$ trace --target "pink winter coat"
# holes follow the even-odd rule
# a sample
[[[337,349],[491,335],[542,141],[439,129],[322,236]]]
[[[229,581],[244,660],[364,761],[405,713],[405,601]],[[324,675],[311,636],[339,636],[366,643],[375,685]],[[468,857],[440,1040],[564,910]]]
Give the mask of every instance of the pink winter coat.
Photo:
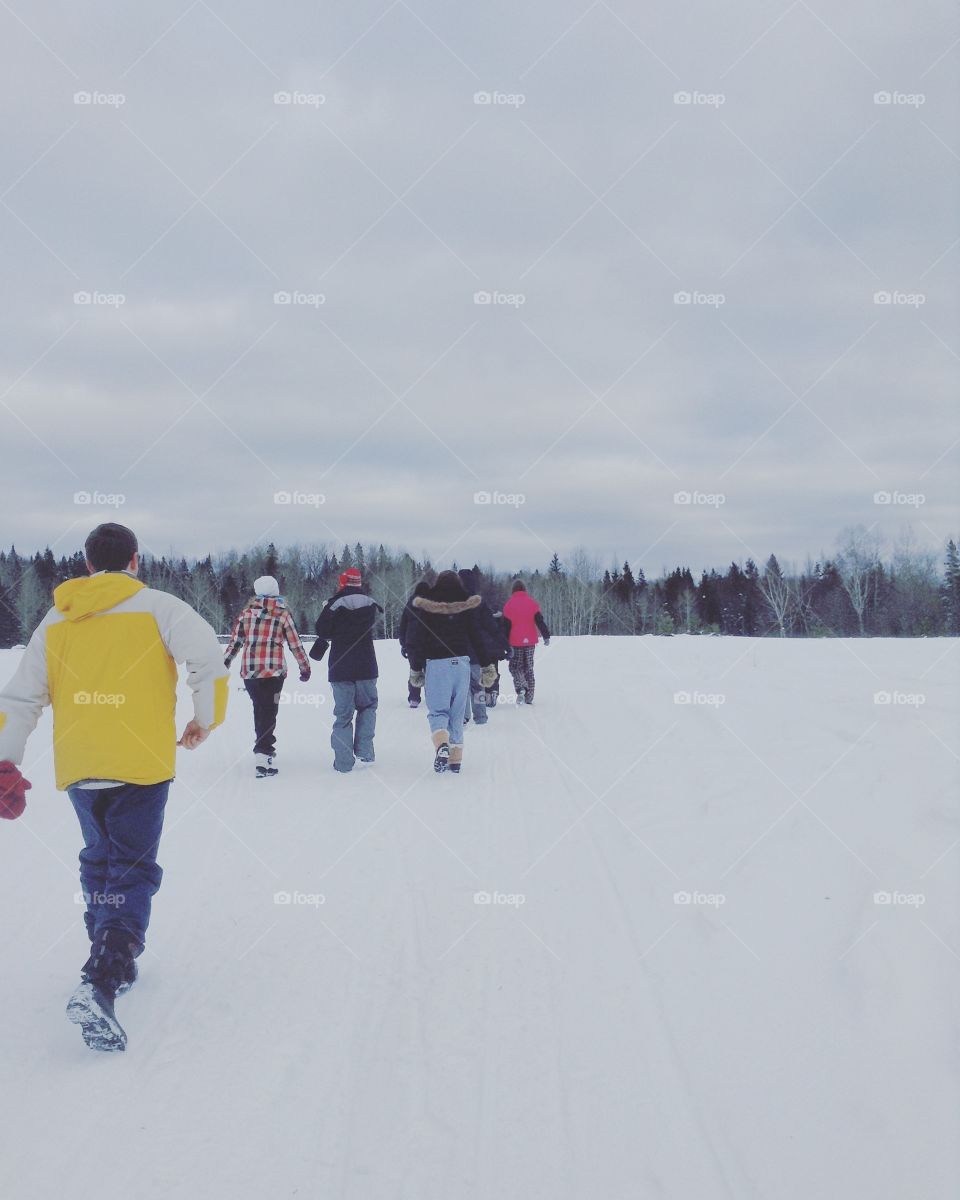
[[[504,606],[503,615],[510,623],[509,643],[513,647],[537,645],[539,636],[534,617],[541,612],[538,602],[527,593],[518,591],[513,594]]]

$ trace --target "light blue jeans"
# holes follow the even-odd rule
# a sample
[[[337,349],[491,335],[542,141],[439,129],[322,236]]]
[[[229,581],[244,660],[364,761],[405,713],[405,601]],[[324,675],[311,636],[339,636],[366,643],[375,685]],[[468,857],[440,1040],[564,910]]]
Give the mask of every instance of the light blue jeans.
[[[448,730],[450,744],[463,745],[463,719],[470,696],[470,665],[468,657],[458,658],[430,659],[426,663],[424,693],[428,710],[428,717],[431,731]]]
[[[334,699],[334,724],[330,742],[335,754],[335,770],[348,773],[354,767],[355,755],[368,762],[374,761],[374,738],[378,702],[377,681],[373,679],[357,681],[331,683]],[[356,712],[356,726],[354,730],[354,716]]]
[[[475,723],[479,725],[487,722],[486,690],[481,687],[480,681],[482,669],[479,664],[471,663],[470,673],[471,691],[471,703],[472,717]]]

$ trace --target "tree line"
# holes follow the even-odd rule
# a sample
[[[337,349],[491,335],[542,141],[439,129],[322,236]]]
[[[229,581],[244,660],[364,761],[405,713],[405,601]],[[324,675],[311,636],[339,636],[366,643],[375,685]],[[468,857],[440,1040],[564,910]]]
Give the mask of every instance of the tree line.
[[[512,579],[520,576],[539,601],[550,629],[558,635],[710,634],[795,637],[864,636],[916,637],[960,634],[960,558],[955,540],[948,541],[942,561],[903,542],[884,559],[880,539],[862,526],[843,532],[835,555],[797,570],[781,565],[773,553],[761,568],[751,558],[723,569],[703,569],[697,579],[688,567],[678,567],[652,581],[628,563],[602,569],[598,559],[582,548],[563,561],[555,554],[545,569],[508,573],[475,567],[484,596],[497,612],[508,596]],[[174,593],[197,609],[221,634],[228,634],[258,575],[275,575],[300,629],[310,633],[324,601],[336,590],[338,574],[354,565],[364,573],[365,587],[383,608],[377,636],[395,638],[402,608],[417,581],[434,570],[428,558],[358,544],[335,549],[323,544],[279,548],[270,545],[198,558],[142,557],[140,576],[147,585]],[[82,552],[56,558],[50,549],[24,556],[13,548],[0,554],[0,648],[25,644],[48,608],[52,590],[63,581],[87,573]]]

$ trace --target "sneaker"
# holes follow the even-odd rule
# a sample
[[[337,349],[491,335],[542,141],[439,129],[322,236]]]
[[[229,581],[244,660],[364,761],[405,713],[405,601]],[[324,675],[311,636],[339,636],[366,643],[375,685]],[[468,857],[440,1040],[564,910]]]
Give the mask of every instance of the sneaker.
[[[420,701],[412,700],[408,700],[408,706],[412,709],[416,709],[420,706]]]
[[[447,770],[449,757],[450,748],[448,743],[444,742],[437,749],[434,762],[434,771],[441,774]]]

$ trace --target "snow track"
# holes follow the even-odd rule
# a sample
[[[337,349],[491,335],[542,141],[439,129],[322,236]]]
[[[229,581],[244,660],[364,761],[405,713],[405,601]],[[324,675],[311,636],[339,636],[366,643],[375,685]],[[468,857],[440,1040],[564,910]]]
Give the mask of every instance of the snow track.
[[[249,700],[233,689],[228,724],[192,755],[181,753],[160,856],[165,872],[138,984],[116,1007],[130,1040],[125,1055],[94,1055],[62,1012],[86,954],[75,870],[78,836],[68,800],[53,790],[47,717],[30,743],[25,770],[34,783],[24,819],[0,827],[0,898],[4,907],[0,1050],[7,1104],[0,1134],[0,1195],[18,1200],[56,1200],[109,1171],[109,1191],[143,1200],[263,1200],[263,1196],[376,1200],[948,1200],[959,1187],[955,1014],[960,1008],[958,750],[955,642],[564,638],[537,652],[537,704],[516,712],[509,679],[486,727],[468,726],[463,776],[435,776],[425,713],[405,707],[404,664],[393,643],[378,644],[382,678],[376,765],[340,777],[331,770],[327,683],[286,684],[293,701],[280,708],[278,779],[253,780]],[[881,691],[923,695],[922,705],[874,703]],[[0,651],[0,679],[12,672],[18,654]]]

